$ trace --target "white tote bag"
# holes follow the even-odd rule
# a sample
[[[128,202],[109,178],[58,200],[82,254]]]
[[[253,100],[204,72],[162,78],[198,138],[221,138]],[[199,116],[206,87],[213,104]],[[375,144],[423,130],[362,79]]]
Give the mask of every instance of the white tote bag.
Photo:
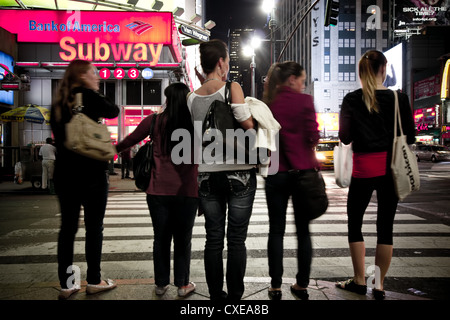
[[[412,191],[416,191],[420,189],[420,177],[416,157],[410,149],[407,143],[407,138],[403,133],[399,108],[397,92],[393,90],[395,97],[395,116],[393,149],[391,167],[395,187],[398,198],[402,200],[409,195]],[[400,136],[397,136],[397,122],[400,129]]]
[[[353,162],[353,157],[352,144],[346,145],[340,142],[339,141],[339,145],[334,147],[334,168],[336,183],[339,187],[344,188],[349,187],[351,179],[352,174]]]

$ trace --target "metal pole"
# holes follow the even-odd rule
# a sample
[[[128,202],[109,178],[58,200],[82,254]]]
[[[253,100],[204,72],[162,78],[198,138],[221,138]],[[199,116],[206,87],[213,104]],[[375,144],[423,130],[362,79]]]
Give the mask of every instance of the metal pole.
[[[270,36],[271,56],[270,62],[271,60],[271,65],[275,62],[276,56],[276,50],[275,43],[276,45],[275,32],[276,24],[275,13],[276,9],[275,6],[272,10],[271,17],[269,22]]]
[[[250,65],[251,73],[251,96],[256,98],[256,89],[255,68],[256,70],[255,56],[254,51],[252,55],[252,60]]]

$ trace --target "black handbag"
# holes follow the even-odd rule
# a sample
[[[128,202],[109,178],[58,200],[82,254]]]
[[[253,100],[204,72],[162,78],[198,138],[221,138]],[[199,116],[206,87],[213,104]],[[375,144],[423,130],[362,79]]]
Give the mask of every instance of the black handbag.
[[[321,173],[318,169],[311,169],[307,170],[290,170],[289,173],[294,176],[296,188],[303,196],[304,200],[305,211],[308,215],[309,220],[315,219],[319,217],[326,212],[328,205],[328,198],[326,192],[326,186],[323,177]]]
[[[150,139],[145,145],[140,148],[133,159],[133,171],[135,182],[136,187],[143,191],[146,191],[149,185],[151,176],[151,172],[154,165],[153,152],[153,130],[157,115],[155,114],[152,119],[149,137]]]
[[[203,147],[207,147],[211,148],[211,155],[217,161],[215,150],[220,150],[224,153],[218,156],[224,163],[231,164],[268,164],[269,156],[268,149],[258,148],[255,147],[256,137],[256,130],[244,130],[234,116],[231,107],[231,81],[227,81],[225,91],[225,101],[217,100],[212,102],[207,112],[202,125],[203,143]],[[232,155],[227,149],[233,151]],[[227,138],[227,131],[229,135]]]

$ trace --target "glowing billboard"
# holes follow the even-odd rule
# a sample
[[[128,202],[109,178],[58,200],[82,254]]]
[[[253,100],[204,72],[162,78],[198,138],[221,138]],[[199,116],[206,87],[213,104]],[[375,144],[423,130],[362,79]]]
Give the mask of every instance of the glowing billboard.
[[[402,43],[401,43],[383,53],[388,60],[386,74],[386,79],[383,85],[393,90],[398,90],[398,89],[402,90],[403,82],[403,47]]]

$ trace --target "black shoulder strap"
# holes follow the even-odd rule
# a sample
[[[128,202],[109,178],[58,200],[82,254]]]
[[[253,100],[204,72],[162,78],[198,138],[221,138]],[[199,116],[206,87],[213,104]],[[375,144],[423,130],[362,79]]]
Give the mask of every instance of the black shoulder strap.
[[[225,102],[229,105],[231,105],[231,81],[228,80],[226,83],[225,94]]]
[[[156,121],[157,115],[157,113],[154,113],[152,119],[150,130],[150,134],[149,135],[150,139],[152,139],[154,126]]]

